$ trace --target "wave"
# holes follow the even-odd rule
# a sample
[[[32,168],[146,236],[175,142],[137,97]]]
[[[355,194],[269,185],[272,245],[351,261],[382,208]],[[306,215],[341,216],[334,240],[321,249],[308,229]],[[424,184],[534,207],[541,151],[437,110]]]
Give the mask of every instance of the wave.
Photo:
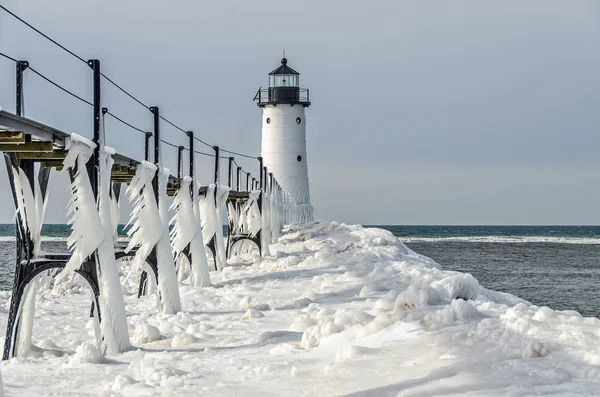
[[[463,236],[441,237],[424,237],[416,236],[414,237],[399,237],[402,242],[407,243],[430,242],[459,242],[482,243],[544,243],[567,244],[590,245],[600,245],[600,238],[595,238],[591,237],[587,238],[579,237],[561,237],[539,236]]]

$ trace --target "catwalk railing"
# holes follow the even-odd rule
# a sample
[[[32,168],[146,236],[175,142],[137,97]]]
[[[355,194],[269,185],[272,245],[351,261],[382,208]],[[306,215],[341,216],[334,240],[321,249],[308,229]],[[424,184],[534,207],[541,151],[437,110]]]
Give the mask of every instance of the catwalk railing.
[[[176,263],[188,262],[191,270],[190,285],[200,287],[210,285],[209,258],[214,264],[214,270],[222,270],[229,257],[256,249],[261,256],[269,255],[269,244],[276,241],[294,203],[264,165],[261,158],[213,146],[162,116],[158,106],[148,106],[102,73],[100,60],[84,60],[1,6],[4,10],[88,66],[92,71],[93,101],[88,101],[61,86],[32,67],[28,62],[0,54],[16,65],[16,81],[15,114],[0,109],[0,151],[4,153],[9,182],[17,214],[15,275],[3,355],[4,360],[25,353],[30,348],[37,278],[43,273],[51,273],[61,280],[73,273],[81,275],[89,284],[93,293],[91,315],[96,319],[98,343],[104,353],[124,352],[130,346],[122,294],[116,260],[132,257],[132,266],[140,272],[139,297],[156,289],[163,313],[175,313],[181,310]],[[28,70],[64,92],[93,107],[93,116],[90,120],[91,139],[68,133],[25,117],[23,83]],[[72,231],[68,241],[70,253],[50,254],[41,251],[41,231],[52,168],[67,173],[70,181],[69,221]],[[107,81],[150,111],[154,130],[144,131],[102,106],[102,81]],[[133,159],[107,147],[105,119],[108,115],[144,136],[144,160]],[[116,229],[119,222],[119,204],[122,185],[128,185],[127,193],[134,206],[126,245],[117,241]],[[214,157],[214,176],[210,184],[201,187],[197,177],[195,155]],[[186,133],[188,145],[177,145],[161,138],[161,128],[163,123]],[[177,173],[173,176],[163,165],[161,159],[162,144],[177,151]],[[256,159],[258,168],[254,176],[237,164],[236,158]],[[227,185],[221,183],[221,160],[227,160]],[[203,152],[195,149],[196,142],[210,147],[211,151]],[[167,196],[173,196],[171,208],[174,214],[170,220]],[[225,242],[221,225],[228,223],[228,235]],[[184,159],[185,150],[189,154],[186,174]]]

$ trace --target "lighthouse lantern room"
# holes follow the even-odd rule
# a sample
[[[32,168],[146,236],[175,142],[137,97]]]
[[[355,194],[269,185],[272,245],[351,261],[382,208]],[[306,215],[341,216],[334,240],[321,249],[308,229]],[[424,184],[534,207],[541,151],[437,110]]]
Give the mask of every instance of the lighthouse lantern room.
[[[279,182],[282,187],[290,194],[291,212],[289,221],[293,223],[305,223],[313,220],[313,210],[310,199],[306,147],[306,124],[305,109],[310,106],[309,90],[300,88],[299,83],[299,73],[290,67],[285,56],[281,61],[281,65],[269,74],[269,85],[268,89],[259,88],[254,99],[262,110],[262,156],[264,164]]]

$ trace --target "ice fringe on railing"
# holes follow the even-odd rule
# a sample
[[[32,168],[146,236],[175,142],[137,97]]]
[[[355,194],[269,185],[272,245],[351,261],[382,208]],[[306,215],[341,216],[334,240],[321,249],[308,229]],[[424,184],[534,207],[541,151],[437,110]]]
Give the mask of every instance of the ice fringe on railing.
[[[118,229],[120,217],[120,204],[115,192],[113,185],[111,184],[110,188],[111,192],[111,198],[110,196],[111,204],[111,219],[113,236],[113,240],[117,243],[118,237]]]
[[[165,314],[174,314],[181,311],[181,305],[177,275],[172,253],[169,235],[168,199],[167,194],[167,184],[170,172],[167,168],[162,168],[158,174],[159,180],[159,198],[158,207],[160,215],[162,232],[161,236],[156,246],[158,277],[158,288],[161,296],[162,306],[162,312]]]
[[[267,191],[263,191],[262,210],[262,225],[261,240],[262,250],[263,256],[269,256],[270,254],[269,246],[271,243],[271,223],[270,219],[271,211],[271,199],[269,194]]]
[[[173,314],[179,312],[181,308],[177,278],[170,245],[169,234],[169,224],[166,191],[167,180],[169,173],[168,169],[162,168],[158,174],[159,190],[158,204],[152,186],[152,180],[157,171],[157,165],[144,161],[137,166],[136,173],[127,191],[134,207],[129,224],[133,221],[133,226],[128,230],[128,234],[131,238],[126,252],[139,245],[132,265],[137,271],[141,271],[146,260],[152,249],[156,249],[158,276],[157,284],[159,289],[163,314]]]
[[[98,211],[86,165],[91,156],[96,145],[92,141],[77,134],[72,134],[69,143],[68,151],[63,163],[63,173],[69,171],[72,175],[72,181],[70,187],[70,196],[67,213],[68,218],[67,222],[71,227],[72,231],[67,241],[69,249],[73,252],[66,265],[64,269],[57,278],[62,279],[79,268],[89,256],[93,254],[104,238],[104,229]]]
[[[242,215],[240,221],[241,223],[246,225],[247,230],[251,237],[255,237],[260,231],[262,227],[262,219],[258,202],[261,192],[257,190],[250,192],[248,201],[245,204],[242,210]]]
[[[128,235],[130,239],[129,243],[125,250],[126,253],[136,247],[138,247],[132,263],[132,271],[137,272],[142,272],[144,263],[160,238],[162,233],[160,216],[152,185],[152,180],[156,172],[157,168],[154,164],[143,160],[136,168],[136,172],[127,190],[128,195],[133,207],[129,222],[126,226]]]
[[[197,196],[197,191],[191,190],[190,185],[194,184],[192,178],[187,176],[181,179],[179,189],[175,196],[171,209],[176,212],[170,222],[173,226],[171,233],[171,242],[175,257],[181,256],[183,251],[189,246],[190,252],[190,265],[192,272],[192,286],[206,286],[210,285],[206,255],[202,238],[201,229],[200,225],[191,195],[196,194]]]
[[[200,192],[200,184],[196,180],[191,183],[193,187],[192,192],[194,215],[197,225],[197,233],[191,243],[190,250],[192,257],[196,256],[198,260],[192,269],[193,275],[193,285],[197,287],[209,287],[211,284],[204,240],[201,215]]]
[[[101,135],[99,153],[98,211],[104,230],[104,238],[97,250],[97,270],[99,287],[101,292],[99,297],[100,311],[102,318],[100,325],[102,338],[100,344],[103,354],[116,354],[128,350],[131,346],[129,338],[124,299],[122,292],[118,267],[115,259],[114,250],[116,239],[114,204],[110,195],[111,187],[111,170],[114,162],[112,158],[116,151],[102,145],[103,137]]]
[[[125,251],[128,252],[135,247],[139,246],[132,264],[133,271],[142,272],[144,263],[153,249],[156,248],[158,273],[159,274],[157,282],[159,289],[163,312],[168,313],[179,311],[179,297],[174,265],[172,261],[170,246],[168,239],[168,224],[163,224],[163,218],[159,209],[152,185],[152,180],[157,171],[157,166],[144,160],[137,166],[135,175],[127,190],[128,195],[134,206],[129,223],[126,227],[133,222],[132,226],[127,232],[131,239]],[[167,290],[172,287],[171,274],[168,272],[173,272],[172,276],[175,280],[176,287],[172,294]],[[162,276],[161,282],[161,271],[170,260],[171,263]],[[165,239],[166,237],[168,258],[165,262]],[[149,272],[150,276],[154,276],[153,272]],[[162,249],[158,248],[162,245]]]
[[[216,239],[215,244],[216,256],[217,270],[221,271],[227,264],[226,259],[227,259],[222,225],[226,224],[222,214],[227,210],[226,205],[230,190],[230,187],[223,185],[219,185],[216,196],[216,200],[217,226],[215,235]]]
[[[33,244],[33,257],[40,255],[41,239],[41,227],[42,227],[45,208],[38,179],[34,177],[34,187],[35,191],[33,191],[25,173],[22,169],[13,167],[13,174],[15,189],[17,200],[17,208],[16,217],[20,221],[22,230],[29,235]],[[25,287],[19,322],[18,332],[15,336],[15,355],[21,356],[26,354],[30,349],[32,345],[32,332],[35,307],[35,297],[37,293],[39,283],[39,279],[37,278]]]
[[[20,168],[13,167],[14,181],[18,207],[16,213],[19,215],[21,224],[23,230],[28,233],[34,245],[33,253],[35,257],[39,256],[41,244],[41,231],[45,209],[44,203],[42,197],[38,179],[34,178],[35,195],[24,171]]]
[[[206,194],[200,198],[200,209],[202,233],[205,245],[208,245],[215,235],[218,225],[214,195],[215,193],[215,185],[213,184],[207,185]]]

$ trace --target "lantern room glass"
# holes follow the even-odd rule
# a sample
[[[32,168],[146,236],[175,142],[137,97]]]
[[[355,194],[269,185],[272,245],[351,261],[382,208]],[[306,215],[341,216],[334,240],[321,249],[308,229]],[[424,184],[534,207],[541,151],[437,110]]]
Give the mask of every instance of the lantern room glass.
[[[270,87],[299,87],[299,75],[271,75],[269,81]]]

